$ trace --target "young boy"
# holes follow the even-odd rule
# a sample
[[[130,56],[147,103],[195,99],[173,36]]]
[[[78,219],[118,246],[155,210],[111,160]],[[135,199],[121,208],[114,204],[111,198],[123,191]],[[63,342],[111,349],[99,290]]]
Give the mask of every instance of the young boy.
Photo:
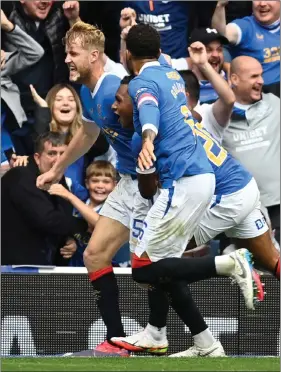
[[[85,185],[89,193],[89,198],[85,203],[72,193],[60,184],[54,184],[50,187],[49,192],[52,195],[60,196],[69,201],[75,209],[75,215],[78,217],[83,218],[88,222],[89,226],[88,232],[82,235],[80,234],[75,235],[78,247],[70,262],[70,266],[84,266],[83,259],[83,253],[88,243],[92,233],[99,218],[99,212],[108,196],[115,187],[117,182],[117,176],[115,168],[110,162],[102,160],[98,160],[89,165],[86,171]]]

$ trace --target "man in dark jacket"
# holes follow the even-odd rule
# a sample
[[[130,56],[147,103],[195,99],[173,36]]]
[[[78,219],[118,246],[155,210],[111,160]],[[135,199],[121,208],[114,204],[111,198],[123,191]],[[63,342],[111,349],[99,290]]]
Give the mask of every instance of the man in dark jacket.
[[[38,265],[68,264],[67,260],[63,260],[63,257],[70,258],[69,250],[69,237],[78,232],[83,232],[87,230],[87,224],[83,221],[72,216],[72,206],[62,198],[49,195],[48,191],[37,189],[36,182],[38,175],[49,170],[66,149],[65,137],[57,133],[49,132],[38,137],[35,147],[34,157],[29,159],[29,164],[25,167],[13,168],[2,177],[1,203],[2,209],[1,233],[2,255],[2,265],[17,265],[21,264]],[[66,187],[64,176],[60,182]]]
[[[79,20],[79,5],[78,1],[67,1],[61,6],[58,1],[56,5],[51,1],[36,1],[22,0],[14,3],[14,8],[9,17],[13,24],[18,26],[40,44],[44,50],[44,54],[40,61],[29,68],[25,69],[23,73],[19,73],[13,77],[13,81],[17,84],[20,90],[22,105],[27,115],[33,116],[34,104],[30,91],[29,85],[32,84],[41,96],[45,97],[50,88],[56,83],[68,81],[68,69],[64,61],[65,55],[63,40],[65,34],[69,27]],[[3,44],[8,52],[14,49],[4,37]]]

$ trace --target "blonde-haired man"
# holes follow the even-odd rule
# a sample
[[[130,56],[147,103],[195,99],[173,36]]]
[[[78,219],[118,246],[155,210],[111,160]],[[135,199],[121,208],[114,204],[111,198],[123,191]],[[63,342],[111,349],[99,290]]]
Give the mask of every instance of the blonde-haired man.
[[[129,236],[134,196],[137,190],[136,170],[135,161],[131,151],[131,140],[133,133],[133,129],[123,129],[119,121],[119,117],[112,111],[111,107],[115,100],[115,95],[120,85],[120,78],[115,75],[104,73],[104,49],[105,37],[101,30],[94,26],[79,21],[66,33],[65,42],[67,55],[65,60],[69,68],[70,80],[77,83],[84,84],[81,89],[81,97],[83,108],[83,125],[69,145],[65,153],[52,169],[38,178],[37,183],[38,187],[43,187],[48,183],[54,183],[69,165],[88,151],[95,142],[101,129],[118,155],[117,170],[122,177],[117,186],[109,196],[100,212],[100,217],[96,225],[90,242],[84,253],[84,262],[95,292],[98,306],[107,329],[107,341],[97,346],[95,355],[113,355],[128,356],[128,352],[124,349],[112,345],[109,341],[111,337],[121,337],[125,336],[121,319],[118,298],[118,288],[111,264],[112,259],[117,251],[129,240]]]

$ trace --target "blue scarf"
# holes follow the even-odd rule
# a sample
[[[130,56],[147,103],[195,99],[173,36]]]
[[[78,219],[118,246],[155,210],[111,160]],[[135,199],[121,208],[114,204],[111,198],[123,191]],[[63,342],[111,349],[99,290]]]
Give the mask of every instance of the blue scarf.
[[[244,108],[238,107],[234,105],[233,108],[232,112],[231,119],[242,120],[246,120],[246,110],[242,109]]]
[[[235,106],[233,108],[232,115],[240,119],[246,119],[246,110],[242,109],[243,108],[239,108]]]

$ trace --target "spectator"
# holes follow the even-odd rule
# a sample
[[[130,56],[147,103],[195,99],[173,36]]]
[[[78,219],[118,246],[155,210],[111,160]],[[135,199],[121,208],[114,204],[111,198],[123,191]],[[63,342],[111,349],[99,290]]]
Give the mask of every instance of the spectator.
[[[221,132],[229,123],[233,107],[235,100],[235,96],[232,90],[226,81],[220,76],[219,71],[218,64],[213,65],[212,66],[208,60],[208,53],[206,47],[200,42],[195,42],[190,45],[189,50],[190,57],[194,68],[199,73],[206,77],[212,86],[217,92],[219,98],[212,104],[204,104],[202,105],[198,104],[199,88],[199,83],[195,74],[191,71],[180,72],[186,85],[187,99],[189,108],[198,112],[201,116],[204,127],[215,137],[220,137]]]
[[[7,152],[13,153],[14,149],[18,154],[25,154],[26,147],[30,147],[30,144],[26,143],[26,139],[23,137],[25,128],[22,128],[27,119],[24,111],[21,105],[20,94],[18,87],[12,82],[11,77],[20,71],[24,70],[30,66],[35,64],[41,58],[44,53],[42,48],[33,38],[28,35],[17,26],[7,19],[5,13],[1,9],[1,30],[5,33],[5,37],[9,44],[14,46],[15,52],[6,52],[1,50],[1,82],[1,140],[2,144],[1,151],[1,163],[10,161],[6,157]]]
[[[117,178],[116,171],[112,164],[106,161],[95,161],[87,168],[86,175],[86,186],[89,193],[89,197],[85,204],[66,188],[60,184],[53,184],[48,191],[50,195],[55,195],[63,198],[72,204],[74,208],[78,211],[78,216],[83,217],[87,222],[89,226],[88,231],[83,234],[76,234],[75,237],[78,244],[78,248],[71,261],[71,266],[84,266],[83,259],[83,253],[90,239],[92,232],[99,217],[99,213],[107,197],[116,185],[116,180]]]
[[[70,257],[74,252],[76,248],[74,241],[70,239],[77,232],[86,231],[88,225],[72,216],[72,208],[71,204],[55,196],[50,196],[47,191],[36,188],[36,180],[38,175],[49,170],[66,149],[65,137],[57,133],[50,132],[39,137],[36,143],[34,156],[26,167],[19,167],[9,170],[2,178],[2,187],[1,200],[2,212],[4,217],[1,222],[2,234],[1,240],[2,246],[2,265],[24,264],[41,265],[67,264]],[[60,184],[66,185],[64,176]]]
[[[178,62],[178,69],[187,69],[186,58],[188,55],[187,49],[188,45],[188,36],[191,30],[195,27],[205,26],[206,27],[211,26],[211,19],[217,2],[200,1],[200,8],[205,10],[199,11],[196,2],[184,1],[129,1],[125,4],[135,10],[134,15],[129,13],[129,17],[133,16],[139,23],[144,23],[149,24],[154,27],[159,31],[161,38],[161,46],[162,52],[169,55],[174,59],[183,59]],[[128,11],[131,12],[128,8],[121,11],[121,16],[120,25],[122,29],[131,24],[128,18]]]
[[[191,34],[190,39],[190,44],[196,42],[200,42],[205,45],[207,51],[208,61],[209,63],[215,70],[218,73],[226,80],[226,74],[223,68],[224,63],[223,46],[228,44],[228,40],[214,29],[204,28],[199,28],[194,30]],[[196,64],[194,65],[190,63],[192,71],[194,72],[198,79],[200,84],[200,97],[199,99],[201,104],[206,103],[213,103],[219,97],[217,92],[212,85],[208,80],[204,74],[204,72],[200,70]]]
[[[271,93],[262,93],[263,82],[261,65],[255,58],[244,56],[240,56],[233,60],[231,66],[231,80],[236,99],[232,116],[229,125],[223,134],[223,146],[250,171],[256,180],[261,194],[261,201],[263,206],[267,207],[272,226],[272,229],[276,231],[276,239],[280,244],[280,114],[279,110],[280,104],[280,99]]]
[[[29,86],[31,84],[35,86],[40,96],[45,97],[50,88],[57,83],[68,80],[68,70],[65,61],[65,53],[62,41],[68,28],[77,21],[79,20],[79,1],[66,1],[63,5],[63,9],[52,1],[36,1],[23,0],[19,2],[16,2],[13,10],[10,15],[10,20],[17,25],[41,45],[44,50],[44,54],[38,63],[17,74],[13,77],[13,81],[17,84],[20,90],[23,107],[30,122],[33,123],[33,119],[34,103],[31,96]],[[7,51],[15,51],[14,46],[4,39],[3,45]]]
[[[229,23],[238,18],[241,18],[252,15],[252,2],[250,1],[231,1],[227,3],[226,10],[226,22]],[[225,62],[231,63],[232,58],[229,52],[229,46],[225,44],[224,49],[224,56]]]
[[[54,132],[58,132],[63,133],[66,137],[67,143],[69,143],[77,131],[82,125],[82,109],[80,100],[75,90],[69,84],[57,84],[49,91],[45,100],[40,97],[32,85],[31,89],[34,100],[37,104],[36,115],[36,119],[34,128],[38,135],[45,132],[49,129]],[[110,147],[103,134],[101,133],[96,143],[87,154],[76,161],[66,171],[65,175],[72,180],[72,186],[69,187],[80,185],[84,186],[85,171],[88,165],[97,157],[103,155],[107,157],[111,156]],[[74,193],[82,199],[85,200],[85,193],[82,189],[79,194],[72,189]],[[114,162],[114,158],[110,160]]]
[[[217,5],[216,10],[213,17],[212,24],[219,32],[227,37],[231,44],[230,53],[233,58],[243,55],[247,55],[256,58],[261,64],[263,68],[264,92],[271,92],[280,97],[280,1],[252,1],[253,11],[253,15],[241,19],[237,19],[226,25],[225,5],[229,2],[225,1],[220,1]]]

